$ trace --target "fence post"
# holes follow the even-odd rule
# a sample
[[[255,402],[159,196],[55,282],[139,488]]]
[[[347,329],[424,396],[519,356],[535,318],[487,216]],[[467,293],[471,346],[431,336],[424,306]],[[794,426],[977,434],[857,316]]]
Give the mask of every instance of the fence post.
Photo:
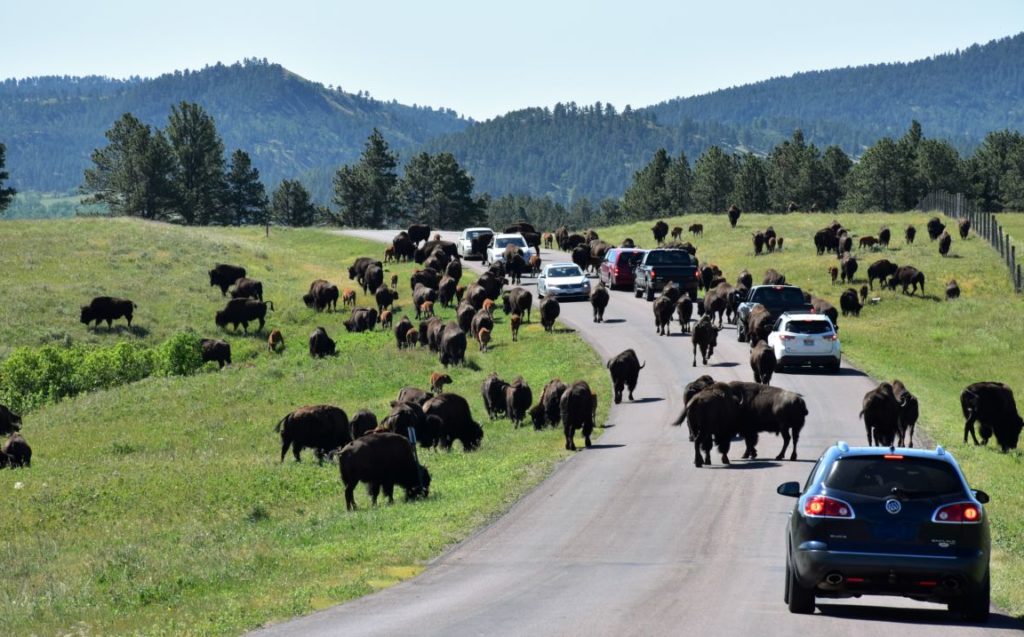
[[[1024,285],[1024,281],[1022,281],[1022,269],[1020,263],[1016,267],[1016,279],[1015,290],[1020,293]]]

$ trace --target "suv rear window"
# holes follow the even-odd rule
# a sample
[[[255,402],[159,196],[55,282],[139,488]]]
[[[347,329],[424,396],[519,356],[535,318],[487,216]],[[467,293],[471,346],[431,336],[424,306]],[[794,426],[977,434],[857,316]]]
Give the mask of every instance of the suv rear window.
[[[799,334],[826,334],[832,332],[832,327],[828,321],[820,320],[789,320],[784,329],[786,331]]]
[[[692,265],[691,257],[688,251],[682,250],[658,250],[649,252],[646,265]]]
[[[964,488],[958,472],[947,462],[922,458],[887,459],[879,456],[856,456],[838,459],[833,465],[824,483],[825,487],[865,496],[882,498],[894,495],[906,498],[930,498],[963,492]]]
[[[804,304],[804,299],[801,289],[794,287],[762,287],[754,290],[752,295],[749,301],[760,303],[767,306],[784,306],[800,305]]]
[[[619,252],[616,256],[616,261],[618,266],[634,266],[642,260],[644,253],[642,252]]]

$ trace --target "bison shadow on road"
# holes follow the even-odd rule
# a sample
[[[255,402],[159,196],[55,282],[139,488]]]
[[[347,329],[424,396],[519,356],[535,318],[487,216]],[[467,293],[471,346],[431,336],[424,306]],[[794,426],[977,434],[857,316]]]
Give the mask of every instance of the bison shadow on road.
[[[979,624],[966,622],[954,616],[944,609],[936,606],[929,608],[903,608],[879,606],[832,604],[819,604],[818,608],[823,615],[840,619],[934,625],[971,626],[982,626],[988,629],[996,629],[1020,631],[1024,627],[1024,623],[997,612],[992,612],[988,624]]]
[[[604,444],[596,443],[586,449],[594,450],[607,449],[621,448],[627,446],[624,444]]]
[[[603,323],[608,324],[616,324],[628,322],[624,319],[619,318],[621,319],[607,319],[603,320]]]
[[[722,368],[726,368],[739,366],[739,363],[735,362],[721,362],[710,365],[710,367]]]
[[[753,460],[749,461],[741,459],[731,460],[730,465],[725,465],[718,462],[714,462],[710,465],[706,465],[706,467],[713,467],[725,470],[740,469],[740,470],[757,469],[763,469],[777,467],[782,465],[781,461],[767,460]],[[712,459],[716,460],[713,453]]]
[[[630,400],[625,401],[630,404],[640,404],[658,402],[666,400],[661,397],[645,397],[640,399]]]

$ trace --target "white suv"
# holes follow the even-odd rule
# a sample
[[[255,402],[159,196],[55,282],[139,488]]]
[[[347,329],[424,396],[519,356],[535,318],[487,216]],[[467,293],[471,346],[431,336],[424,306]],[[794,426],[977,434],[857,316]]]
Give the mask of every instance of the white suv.
[[[814,313],[784,313],[776,322],[767,340],[768,344],[774,351],[779,369],[792,366],[810,365],[823,367],[834,373],[839,372],[841,359],[841,346],[835,327],[827,316]]]
[[[495,263],[502,262],[504,258],[504,252],[509,245],[518,246],[521,250],[525,261],[529,262],[530,257],[534,255],[534,250],[527,243],[522,234],[518,233],[499,233],[494,236],[490,245],[487,249],[485,257],[485,263]]]

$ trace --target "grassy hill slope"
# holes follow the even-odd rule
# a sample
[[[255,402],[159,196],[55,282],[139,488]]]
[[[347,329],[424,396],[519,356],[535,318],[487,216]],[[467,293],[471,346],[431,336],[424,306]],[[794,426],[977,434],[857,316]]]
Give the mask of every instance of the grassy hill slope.
[[[82,396],[25,414],[23,430],[35,453],[31,470],[0,471],[5,514],[0,517],[0,557],[7,577],[0,578],[0,610],[7,635],[58,634],[232,635],[274,619],[283,619],[362,595],[416,574],[428,560],[506,508],[566,456],[559,431],[513,430],[509,421],[487,422],[479,395],[480,381],[493,369],[509,378],[522,373],[537,394],[551,376],[587,379],[603,397],[609,394],[607,375],[595,353],[571,333],[544,333],[536,323],[523,329],[519,343],[511,344],[506,321],[498,312],[494,350],[483,355],[471,349],[468,366],[451,370],[455,383],[449,389],[466,396],[486,432],[479,452],[421,453],[434,478],[428,501],[371,508],[365,490],[357,491],[358,513],[346,513],[336,465],[317,466],[308,450],[303,463],[278,463],[280,441],[272,428],[283,415],[302,404],[333,403],[352,414],[367,407],[382,417],[402,385],[425,386],[430,373],[441,366],[427,350],[397,352],[391,333],[347,334],[340,324],[348,312],[314,314],[298,298],[318,276],[354,288],[342,273],[356,256],[381,253],[379,245],[312,230],[274,230],[268,240],[259,229],[189,229],[130,220],[78,220],[57,222],[4,222],[1,229],[7,249],[0,256],[6,284],[0,335],[4,348],[68,341],[102,345],[129,338],[154,343],[187,326],[204,335],[224,335],[213,325],[213,312],[223,304],[219,289],[209,287],[206,271],[214,261],[241,263],[265,284],[266,296],[278,304],[267,325],[283,330],[288,346],[281,355],[268,354],[263,337],[229,336],[236,364],[219,372],[213,364],[192,377],[157,378]],[[78,322],[78,304],[99,292],[130,296],[139,306],[135,330],[88,330]],[[322,361],[308,358],[305,339],[314,326],[322,324],[339,343],[340,355]],[[390,267],[401,278],[402,301],[407,301],[410,264]]]
[[[949,258],[939,256],[936,242],[929,241],[924,227],[931,214],[875,214],[839,215],[835,217],[856,236],[876,235],[883,224],[892,228],[894,239],[889,250],[856,250],[860,266],[854,284],[857,289],[867,281],[867,267],[875,260],[885,258],[897,263],[913,265],[926,274],[927,295],[907,296],[875,286],[871,295],[881,301],[866,306],[859,317],[839,317],[843,354],[853,363],[876,379],[901,379],[920,399],[921,419],[918,429],[934,444],[940,444],[952,450],[973,486],[987,491],[993,498],[988,508],[996,547],[993,563],[994,597],[1001,606],[1017,615],[1024,614],[1024,494],[1019,487],[1024,470],[1024,453],[1019,449],[1003,455],[994,446],[980,447],[962,444],[964,422],[958,395],[968,383],[996,379],[1014,388],[1020,406],[1024,409],[1024,366],[1020,365],[1019,345],[1024,339],[1021,297],[1013,293],[1006,267],[986,241],[973,234],[963,242],[956,233]],[[698,248],[698,258],[718,264],[731,283],[744,267],[751,272],[757,285],[768,267],[782,272],[790,283],[828,300],[839,309],[838,297],[847,286],[832,286],[826,269],[837,263],[834,255],[815,256],[813,232],[829,224],[834,216],[809,214],[769,215],[743,214],[736,229],[731,229],[725,215],[697,215],[665,219],[670,226],[705,225],[704,238],[691,239]],[[646,247],[652,247],[651,222],[598,229],[601,238],[617,245],[627,235]],[[755,258],[750,233],[771,225],[785,240],[785,251]],[[964,295],[956,302],[943,301],[946,282],[955,277]],[[908,223],[918,227],[917,242],[906,246],[902,232]],[[947,228],[955,228],[955,221],[946,218]],[[731,330],[722,337],[735,338]],[[850,444],[864,444],[859,438]]]

